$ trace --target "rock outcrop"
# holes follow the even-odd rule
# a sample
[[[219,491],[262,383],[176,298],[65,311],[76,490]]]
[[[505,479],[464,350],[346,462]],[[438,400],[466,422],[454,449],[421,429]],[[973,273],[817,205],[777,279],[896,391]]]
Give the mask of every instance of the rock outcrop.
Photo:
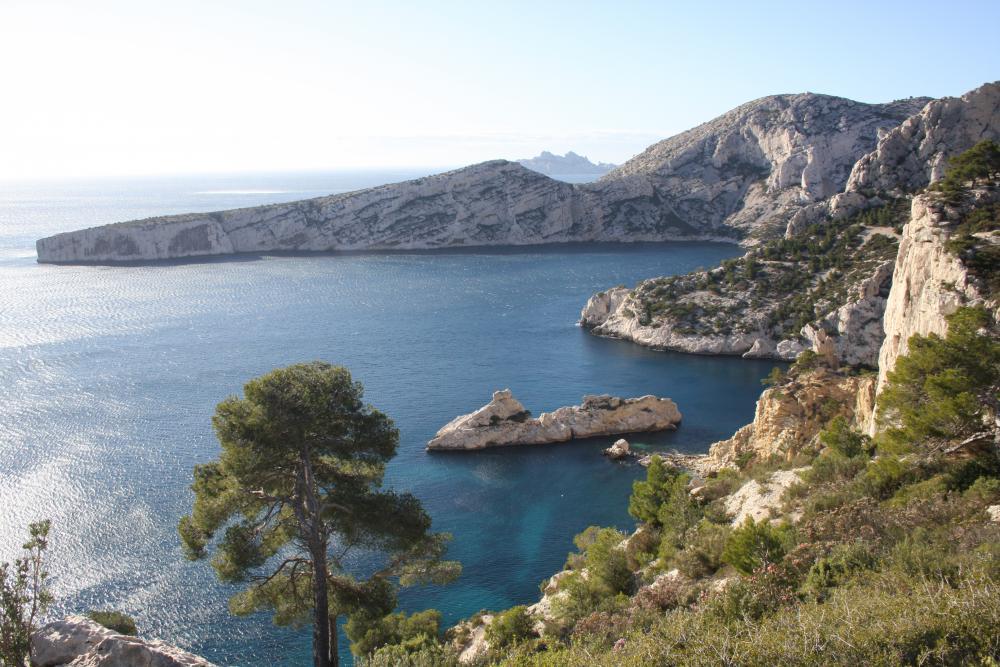
[[[572,185],[551,179],[512,162],[492,161],[425,178],[316,199],[220,212],[177,215],[120,223],[60,234],[37,241],[38,261],[51,263],[144,261],[241,253],[406,249],[596,241],[630,242],[687,239],[738,239],[751,233],[762,236],[783,231],[786,217],[805,202],[817,201],[841,190],[855,161],[874,148],[879,133],[894,127],[921,108],[926,100],[907,100],[881,105],[863,104],[840,98],[810,94],[768,96],[744,105],[708,123],[658,143],[595,183]]]
[[[731,438],[713,444],[709,451],[709,461],[717,466],[733,466],[745,455],[758,460],[765,460],[773,456],[789,460],[803,450],[817,448],[817,435],[834,417],[842,416],[855,425],[866,423],[873,406],[876,379],[873,375],[847,376],[822,368],[795,376],[782,384],[764,391],[757,403],[753,422],[739,429]]]
[[[675,429],[682,419],[674,401],[649,395],[638,398],[620,398],[607,395],[585,396],[581,406],[563,407],[535,418],[513,396],[509,389],[494,392],[491,402],[473,413],[458,417],[440,429],[427,446],[427,450],[473,450],[502,446],[542,444],[568,441],[572,439],[640,432]]]
[[[915,191],[941,178],[950,158],[970,148],[981,140],[1000,140],[1000,81],[984,85],[957,98],[943,98],[929,102],[921,111],[881,137],[875,150],[861,158],[853,167],[845,189],[849,193],[877,192],[899,195]]]
[[[634,289],[616,287],[592,296],[581,311],[580,324],[596,335],[625,339],[648,347],[700,354],[725,355],[792,360],[806,348],[844,364],[875,367],[883,335],[881,321],[892,276],[895,235],[881,230],[868,235],[859,249],[851,249],[840,279],[826,283],[803,276],[807,262],[789,282],[776,272],[787,271],[791,262],[765,262],[755,256],[758,274],[754,279],[720,289],[718,285],[725,270],[715,269],[700,274],[643,281]],[[816,300],[817,319],[798,329],[784,325],[775,314],[785,302],[812,291],[831,293]],[[762,279],[774,284],[791,284],[788,294],[772,287],[761,287]],[[660,310],[670,300],[665,312]],[[672,315],[671,310],[685,314]]]
[[[158,640],[146,640],[116,633],[83,616],[70,616],[65,619],[48,623],[35,634],[32,641],[31,666],[37,667],[213,667],[211,662]]]
[[[725,497],[723,504],[727,513],[731,517],[731,525],[735,527],[741,525],[749,518],[756,522],[769,521],[778,517],[782,508],[784,492],[793,485],[802,482],[800,475],[806,468],[790,470],[780,470],[773,473],[763,483],[753,479],[747,482],[735,492]]]
[[[655,207],[701,227],[738,229],[744,234],[765,232],[769,227],[783,232],[787,218],[806,203],[820,201],[842,191],[856,161],[876,147],[877,138],[920,110],[930,98],[918,98],[871,105],[831,96],[809,93],[764,97],[741,106],[713,120],[654,145],[602,178],[598,185],[604,187],[604,202],[625,201],[636,210]],[[650,192],[645,198],[630,200],[610,194],[626,187],[637,193]]]
[[[630,445],[626,439],[619,439],[610,447],[603,450],[603,454],[613,460],[621,460],[627,458],[632,455]]]
[[[1000,201],[1000,193],[987,189],[970,191],[970,201],[961,206],[949,206],[932,194],[916,196],[912,203],[910,220],[904,227],[893,275],[893,285],[888,297],[883,320],[884,338],[879,355],[878,392],[882,389],[899,356],[906,354],[910,337],[914,335],[947,334],[947,317],[963,306],[984,305],[1000,315],[1000,308],[958,256],[946,247],[953,231],[969,207],[985,205]],[[867,425],[867,432],[874,433],[877,427],[873,414]]]

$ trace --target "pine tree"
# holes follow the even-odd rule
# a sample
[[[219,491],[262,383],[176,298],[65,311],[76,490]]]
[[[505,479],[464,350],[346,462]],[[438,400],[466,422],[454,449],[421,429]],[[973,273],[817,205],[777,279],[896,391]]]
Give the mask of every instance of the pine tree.
[[[192,514],[181,519],[178,527],[189,558],[203,558],[213,548],[212,564],[220,580],[247,584],[230,601],[230,610],[237,615],[270,608],[277,624],[303,624],[312,618],[314,667],[338,665],[337,618],[358,613],[372,618],[386,616],[395,606],[395,586],[426,582],[445,583],[459,574],[459,564],[442,560],[448,535],[430,533],[430,519],[415,496],[380,489],[387,462],[395,455],[399,433],[388,416],[362,401],[363,388],[346,369],[319,361],[275,370],[244,385],[244,398],[230,397],[218,405],[212,422],[223,451],[217,461],[195,467],[193,489],[195,497]],[[351,570],[350,553],[363,550],[365,577]]]

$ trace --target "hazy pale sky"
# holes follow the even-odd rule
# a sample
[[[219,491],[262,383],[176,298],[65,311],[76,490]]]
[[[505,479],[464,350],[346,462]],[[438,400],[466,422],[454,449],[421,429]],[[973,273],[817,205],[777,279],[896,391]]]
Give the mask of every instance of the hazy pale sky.
[[[918,95],[957,95],[1000,76],[1000,1],[864,2],[589,2],[583,1],[399,2],[312,0],[86,0],[0,0],[0,179],[23,178],[393,166],[456,166],[488,159],[529,157],[546,148],[561,153],[572,149],[595,160],[621,162],[653,142],[707,120],[739,104],[772,93],[814,91],[873,102]]]

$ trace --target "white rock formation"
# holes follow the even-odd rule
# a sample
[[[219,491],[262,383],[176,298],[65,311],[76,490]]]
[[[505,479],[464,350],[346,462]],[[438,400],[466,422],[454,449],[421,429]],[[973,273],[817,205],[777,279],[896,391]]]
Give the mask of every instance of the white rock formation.
[[[288,203],[210,213],[160,217],[70,232],[37,241],[40,262],[126,262],[240,253],[400,249],[533,244],[576,241],[652,241],[723,238],[731,240],[763,226],[784,229],[783,218],[806,202],[816,201],[841,190],[855,161],[874,148],[878,133],[896,125],[924,105],[921,99],[874,106],[824,95],[804,94],[766,97],[744,105],[708,123],[656,144],[595,183],[576,185],[555,181],[513,162],[492,161],[420,179],[348,193]]]
[[[592,296],[581,311],[581,325],[597,335],[627,340],[656,349],[666,349],[696,354],[725,355],[742,355],[752,352],[759,355],[761,348],[761,339],[767,339],[762,331],[724,335],[681,333],[669,326],[642,325],[634,314],[637,307],[632,297],[632,291],[623,287],[616,287]],[[781,357],[771,343],[767,356],[793,359],[800,349],[793,352],[785,352],[791,356]]]
[[[806,347],[823,356],[850,365],[875,366],[883,339],[882,321],[893,273],[894,259],[879,264],[872,275],[853,287],[854,298],[850,301],[816,322],[806,325],[801,331]]]
[[[65,619],[48,623],[34,635],[32,642],[31,663],[33,667],[213,667],[211,662],[158,640],[146,640],[116,633],[83,616],[70,616]]]
[[[567,441],[571,439],[639,432],[675,429],[682,419],[674,401],[649,395],[638,398],[623,399],[606,395],[584,397],[582,405],[563,407],[534,419],[508,388],[494,393],[491,402],[473,413],[458,417],[440,429],[427,446],[427,450],[472,450],[499,446],[541,444]]]
[[[603,454],[614,460],[620,460],[626,458],[632,454],[630,445],[626,439],[619,439],[610,447],[604,450],[603,449]]]
[[[885,336],[879,354],[878,392],[882,389],[899,356],[906,354],[910,337],[914,335],[947,334],[947,317],[963,306],[982,304],[997,311],[997,303],[985,301],[975,279],[955,254],[947,250],[946,244],[963,211],[947,207],[931,195],[921,195],[914,198],[909,221],[904,227],[895,265],[892,286],[887,301],[883,323]],[[973,192],[974,200],[984,204],[1000,199],[1000,193],[979,190]],[[868,431],[873,434],[877,426],[873,417],[869,423]]]
[[[724,499],[725,511],[732,517],[731,525],[735,527],[743,524],[750,517],[756,522],[778,518],[782,505],[782,496],[789,487],[802,481],[800,473],[808,468],[800,468],[793,470],[782,470],[774,472],[764,483],[753,480],[748,481],[739,489]]]
[[[874,151],[861,158],[853,168],[846,186],[846,192],[876,191],[899,194],[914,191],[942,177],[949,158],[970,148],[978,142],[987,139],[1000,140],[1000,81],[982,86],[958,98],[945,98],[931,101],[919,112],[883,136]]]
[[[786,220],[785,237],[793,236],[831,216],[841,217],[883,202],[886,196],[906,194],[940,177],[948,159],[984,139],[1000,139],[1000,83],[990,83],[957,98],[910,100],[908,106],[915,114],[896,127],[878,129],[872,152],[862,155],[850,170],[850,177],[831,180],[841,185],[832,189],[802,181],[798,198],[783,203],[780,196],[769,199],[770,205],[787,211],[774,219]],[[590,300],[584,310],[581,322],[596,334],[621,338],[652,347],[706,354],[738,354],[751,358],[792,359],[806,347],[849,364],[876,365],[883,338],[881,320],[893,264],[885,261],[867,278],[852,286],[853,297],[802,330],[799,337],[776,340],[751,311],[740,323],[741,334],[721,335],[710,332],[709,327],[679,334],[668,322],[656,320],[641,326],[635,314],[640,311],[629,300],[629,290],[611,290]],[[755,212],[752,192],[742,201],[745,211],[727,220],[726,225],[740,226],[740,216],[750,215],[756,228],[766,225]],[[776,163],[769,179],[768,191],[773,194],[781,179],[786,164],[797,164],[791,156],[788,163]],[[656,161],[655,155],[642,155],[609,175],[609,179],[642,158],[651,171]],[[725,294],[724,299],[739,299],[740,295]],[[824,166],[839,175],[838,167]],[[732,113],[706,125],[718,123]],[[668,141],[677,142],[688,133]]]

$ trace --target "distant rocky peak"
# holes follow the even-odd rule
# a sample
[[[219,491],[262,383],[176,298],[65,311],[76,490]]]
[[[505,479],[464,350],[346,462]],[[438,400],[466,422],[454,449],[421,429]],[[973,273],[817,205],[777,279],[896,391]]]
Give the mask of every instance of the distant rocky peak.
[[[562,157],[545,149],[535,158],[517,160],[519,163],[528,168],[549,175],[585,175],[589,174],[600,175],[608,172],[616,166],[609,163],[595,163],[573,151],[569,151]]]

